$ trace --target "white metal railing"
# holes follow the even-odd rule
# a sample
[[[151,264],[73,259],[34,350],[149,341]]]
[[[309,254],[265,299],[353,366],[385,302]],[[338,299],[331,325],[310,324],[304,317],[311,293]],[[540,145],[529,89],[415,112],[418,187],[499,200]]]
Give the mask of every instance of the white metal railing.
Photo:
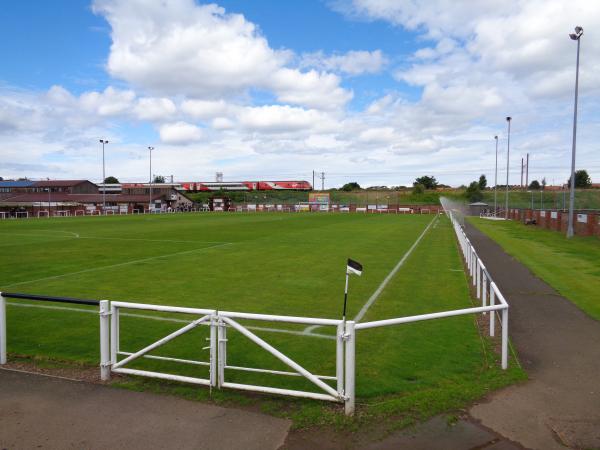
[[[437,319],[469,314],[490,313],[489,334],[495,336],[496,313],[501,313],[501,367],[506,370],[508,363],[508,304],[470,242],[452,211],[447,211],[457,236],[458,242],[466,262],[466,267],[477,297],[482,302],[482,306],[360,323],[331,319],[257,314],[115,301],[93,301],[53,297],[41,298],[24,294],[3,294],[12,298],[34,298],[41,300],[99,305],[100,323],[100,363],[102,380],[109,380],[111,372],[151,377],[223,388],[228,388],[338,402],[344,403],[346,414],[353,415],[355,407],[355,351],[357,331],[380,327]],[[252,332],[249,326],[241,324],[241,320],[275,322],[336,327],[335,375],[320,375],[314,374]],[[183,314],[194,316],[188,324],[138,351],[123,351],[120,347],[120,309],[131,309]],[[227,328],[235,330],[288,366],[290,371],[232,365],[227,362]],[[201,325],[210,327],[208,361],[204,361],[152,355],[148,353]],[[226,370],[265,373],[276,375],[303,377],[315,385],[321,392],[303,391],[230,382],[226,378]],[[192,377],[144,370],[131,369],[123,366],[139,358],[144,358],[204,366],[209,368],[209,378]],[[0,292],[0,364],[6,363],[6,298]],[[326,382],[335,382],[335,387]]]
[[[471,279],[473,285],[476,289],[476,297],[482,301],[482,308],[487,308],[485,312],[494,311],[501,311],[502,344],[502,360],[501,364],[503,369],[507,369],[508,359],[508,310],[509,306],[501,292],[489,273],[483,262],[478,255],[474,247],[466,235],[462,227],[452,211],[447,211],[454,228],[463,255],[467,266],[468,273]],[[495,334],[495,312],[491,312],[489,324],[489,333],[492,338]]]

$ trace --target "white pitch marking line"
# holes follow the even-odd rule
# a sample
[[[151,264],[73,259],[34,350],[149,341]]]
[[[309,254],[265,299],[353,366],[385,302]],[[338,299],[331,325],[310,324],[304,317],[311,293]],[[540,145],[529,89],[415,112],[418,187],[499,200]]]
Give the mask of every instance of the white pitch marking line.
[[[53,237],[52,235],[42,234],[38,233],[64,233],[69,236],[55,236],[58,237],[67,237],[80,238],[79,234],[73,232],[57,230],[35,230],[35,233],[6,233],[5,236],[10,236],[14,235],[16,236],[37,237]]]
[[[232,243],[224,243],[210,246],[197,249],[155,256],[106,266],[97,267],[69,273],[41,278],[32,280],[14,283],[2,286],[4,288],[34,283],[36,282],[57,279],[65,277],[107,269],[125,266],[142,262],[152,261],[157,259],[189,254],[222,246],[234,244]]]
[[[360,322],[368,310],[381,294],[389,282],[395,275],[420,242],[432,225],[437,220],[438,216],[436,215],[417,239],[392,270],[381,283],[364,305],[354,319],[355,322]],[[318,325],[312,325],[303,330],[307,333],[310,333],[317,328],[321,326]]]
[[[109,240],[132,241],[162,242],[177,243],[192,243],[196,244],[201,243],[228,244],[230,243],[218,241],[204,241],[182,240],[175,240],[155,239],[133,238],[106,237],[88,236],[77,236],[81,239],[88,239]]]
[[[51,233],[67,233],[75,238],[82,239],[114,240],[125,241],[136,241],[157,242],[180,243],[192,243],[197,244],[201,243],[220,244],[225,244],[225,242],[219,241],[206,241],[184,240],[153,239],[135,238],[108,237],[92,236],[82,236],[76,233],[67,231],[41,230],[37,230],[38,232]],[[52,237],[51,235],[28,233],[8,233],[11,235],[21,236]]]
[[[246,326],[245,328],[262,331],[281,333],[303,336],[308,336],[335,340],[336,336],[319,333],[306,333],[303,331],[298,331],[274,328],[254,326]],[[35,304],[7,302],[7,305],[21,307],[37,308],[55,310],[71,311],[85,313],[98,314],[97,311],[88,309],[58,306]],[[190,320],[170,318],[131,313],[120,312],[119,315],[123,316],[153,320],[190,324]]]

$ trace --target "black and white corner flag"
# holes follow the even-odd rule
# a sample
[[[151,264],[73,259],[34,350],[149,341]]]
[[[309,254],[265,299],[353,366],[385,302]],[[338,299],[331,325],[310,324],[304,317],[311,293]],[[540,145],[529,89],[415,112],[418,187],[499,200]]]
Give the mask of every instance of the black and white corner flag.
[[[347,273],[352,274],[358,275],[359,276],[362,274],[363,266],[358,262],[351,259],[348,259],[347,264]]]

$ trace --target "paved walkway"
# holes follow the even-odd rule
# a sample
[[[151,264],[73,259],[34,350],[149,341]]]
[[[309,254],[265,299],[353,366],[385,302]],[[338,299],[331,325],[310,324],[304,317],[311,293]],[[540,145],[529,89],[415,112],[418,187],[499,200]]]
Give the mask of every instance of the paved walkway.
[[[283,444],[291,422],[252,412],[220,407],[164,395],[128,391],[90,383],[73,381],[23,373],[0,370],[0,449],[113,449],[277,449]]]
[[[491,274],[510,304],[509,321],[509,334],[519,356],[520,362],[529,375],[530,381],[521,385],[510,387],[492,395],[488,402],[476,405],[470,409],[471,416],[498,433],[529,448],[546,450],[570,448],[600,448],[600,323],[588,316],[544,282],[534,276],[526,267],[504,252],[500,246],[467,222],[466,232]]]

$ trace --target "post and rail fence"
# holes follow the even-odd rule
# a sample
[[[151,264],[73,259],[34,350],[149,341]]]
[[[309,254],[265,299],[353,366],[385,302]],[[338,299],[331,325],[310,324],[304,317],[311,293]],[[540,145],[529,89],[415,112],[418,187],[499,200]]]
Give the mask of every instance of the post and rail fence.
[[[502,332],[501,359],[502,370],[508,368],[508,304],[472,245],[452,211],[446,211],[453,225],[471,282],[476,289],[477,298],[482,302],[482,306],[360,323],[345,320],[259,314],[103,300],[90,300],[4,292],[0,293],[0,364],[7,364],[6,299],[69,303],[97,307],[100,321],[100,378],[105,381],[110,380],[111,372],[185,382],[219,388],[227,388],[272,394],[299,397],[343,403],[346,415],[353,415],[355,408],[355,379],[357,331],[368,329],[450,317],[469,314],[490,313],[489,330],[490,337],[495,335],[495,313],[501,313],[500,323]],[[314,374],[252,332],[248,326],[241,324],[239,320],[275,322],[336,327],[335,375],[318,375]],[[146,310],[187,315],[193,317],[188,324],[151,344],[139,350],[131,352],[122,351],[120,347],[120,309]],[[273,370],[255,367],[232,366],[227,364],[227,328],[235,330],[288,366],[291,371]],[[151,351],[195,328],[200,325],[209,326],[209,359],[205,361],[149,355]],[[303,377],[318,388],[320,392],[304,391],[229,382],[224,375],[226,370],[268,373],[275,375]],[[127,368],[123,366],[139,358],[145,358],[189,364],[207,366],[209,370],[209,378],[201,378]]]

